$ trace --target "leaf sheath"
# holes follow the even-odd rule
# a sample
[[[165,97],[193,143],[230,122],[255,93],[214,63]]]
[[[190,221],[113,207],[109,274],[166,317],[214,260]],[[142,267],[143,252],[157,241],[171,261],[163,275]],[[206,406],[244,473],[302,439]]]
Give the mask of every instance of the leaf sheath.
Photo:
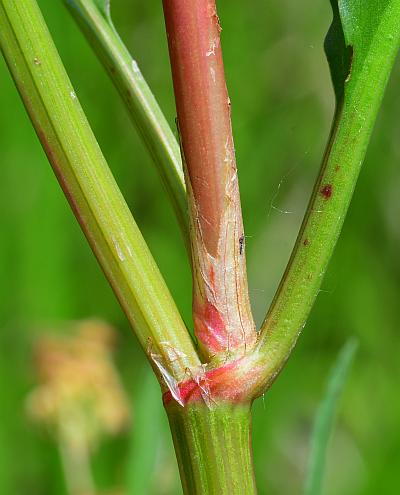
[[[214,0],[163,0],[164,10],[181,140],[191,217],[190,229],[192,253],[193,289],[193,312],[196,334],[205,359],[219,356],[225,361],[227,355],[246,352],[255,343],[256,333],[249,302],[246,272],[244,236],[236,165],[230,115],[230,104],[225,79],[220,38],[221,29]]]

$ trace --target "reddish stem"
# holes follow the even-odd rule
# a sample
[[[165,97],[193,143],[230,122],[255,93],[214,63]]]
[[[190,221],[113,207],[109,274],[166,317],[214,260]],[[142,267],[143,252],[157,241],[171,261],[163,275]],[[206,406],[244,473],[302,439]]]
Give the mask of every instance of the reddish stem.
[[[163,402],[165,406],[174,400],[183,407],[189,404],[196,403],[204,403],[209,407],[222,402],[236,404],[250,402],[262,393],[264,382],[263,368],[260,364],[257,359],[250,359],[246,357],[232,361],[214,369],[208,370],[204,367],[201,372],[178,384],[176,391],[177,397],[173,396],[170,390],[166,391],[163,395]]]
[[[214,0],[163,0],[183,157],[186,167],[186,175],[191,213],[191,235],[194,290],[193,308],[196,334],[206,357],[241,349],[247,349],[255,342],[256,334],[249,304],[244,249],[244,236],[230,115],[230,102],[226,87],[220,39],[221,30]]]

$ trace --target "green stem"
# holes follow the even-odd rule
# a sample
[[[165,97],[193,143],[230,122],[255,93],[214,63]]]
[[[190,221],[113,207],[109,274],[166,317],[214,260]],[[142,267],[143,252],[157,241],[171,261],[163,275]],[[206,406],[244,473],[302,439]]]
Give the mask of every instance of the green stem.
[[[0,0],[0,44],[7,63],[38,135],[63,189],[104,271],[131,323],[143,347],[166,373],[176,380],[184,379],[187,369],[198,366],[199,360],[184,324],[166,285],[106,163],[69,80],[35,0]]]
[[[372,41],[371,48],[361,66],[357,65],[357,77],[353,77],[354,67],[344,82],[344,98],[337,110],[333,127],[320,173],[291,258],[272,305],[262,326],[258,347],[264,361],[267,384],[270,385],[286,361],[306,321],[319,290],[327,267],[341,230],[359,173],[392,66],[399,47],[400,31],[400,2],[393,2],[394,7],[385,11]],[[353,63],[357,63],[357,47],[355,47]]]
[[[156,166],[168,193],[184,237],[188,247],[188,223],[186,191],[179,146],[173,133],[152,92],[146,82],[136,62],[132,57],[116,31],[111,19],[109,2],[92,0],[64,0],[95,52],[97,56],[104,66],[123,100],[131,118],[143,140]]]
[[[237,404],[219,403],[209,409],[203,401],[192,403],[183,408],[172,401],[167,406],[167,412],[171,429],[180,472],[184,493],[188,495],[253,495],[257,493],[253,469],[250,432],[251,417],[250,404]]]
[[[58,433],[58,444],[62,465],[68,495],[95,495],[97,492],[95,486],[95,482],[92,473],[90,461],[90,449],[87,440],[87,436],[81,428],[82,424],[79,420],[80,418],[70,414],[64,417],[60,417]]]

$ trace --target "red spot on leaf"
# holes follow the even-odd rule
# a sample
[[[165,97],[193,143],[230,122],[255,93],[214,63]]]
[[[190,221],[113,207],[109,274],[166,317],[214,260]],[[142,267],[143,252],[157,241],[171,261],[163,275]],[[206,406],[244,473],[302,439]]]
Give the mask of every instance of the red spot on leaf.
[[[331,198],[333,190],[333,188],[331,184],[327,184],[323,186],[320,191],[321,195],[327,200]]]
[[[303,244],[304,246],[308,246],[310,243],[309,239],[305,238],[307,239],[304,239]]]

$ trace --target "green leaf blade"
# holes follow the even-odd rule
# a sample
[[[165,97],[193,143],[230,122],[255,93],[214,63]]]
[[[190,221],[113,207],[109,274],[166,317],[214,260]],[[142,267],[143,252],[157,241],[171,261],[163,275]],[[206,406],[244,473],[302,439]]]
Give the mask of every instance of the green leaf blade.
[[[325,41],[325,50],[330,68],[337,101],[339,104],[344,96],[344,90],[348,81],[351,88],[365,70],[369,58],[381,44],[388,40],[392,41],[398,36],[397,32],[390,33],[387,17],[399,10],[399,0],[331,0],[333,15],[333,20]]]
[[[111,18],[111,14],[110,9],[111,8],[110,3],[111,3],[110,0],[94,0],[95,5],[96,5],[101,12],[102,12],[105,17],[110,18]]]
[[[333,12],[333,19],[325,40],[324,46],[325,52],[329,65],[337,103],[342,102],[344,91],[344,83],[350,72],[352,61],[352,48],[347,46],[339,11],[337,0],[331,0],[331,4]]]
[[[311,450],[309,464],[304,493],[304,495],[320,495],[322,486],[326,463],[326,454],[330,437],[334,426],[334,421],[340,398],[347,380],[349,373],[358,345],[356,339],[350,339],[341,350],[331,371],[324,398],[317,413],[311,441]]]

